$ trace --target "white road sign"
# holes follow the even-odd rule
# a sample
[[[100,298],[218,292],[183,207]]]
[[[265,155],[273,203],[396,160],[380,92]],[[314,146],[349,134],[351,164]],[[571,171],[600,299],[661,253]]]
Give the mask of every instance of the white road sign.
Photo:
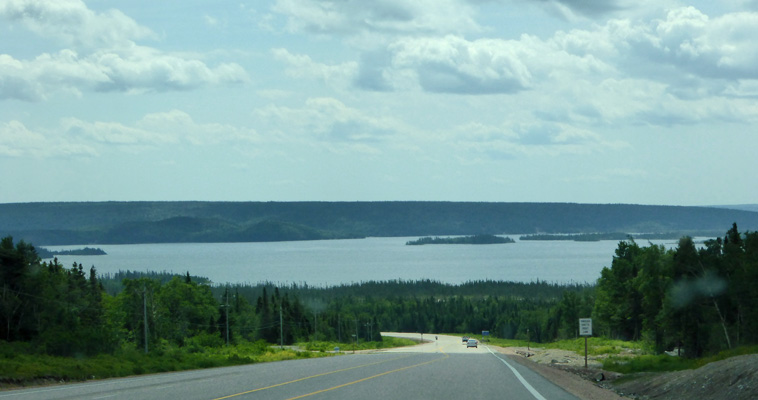
[[[579,320],[579,332],[580,336],[592,336],[592,319],[590,318],[582,318],[580,319]]]

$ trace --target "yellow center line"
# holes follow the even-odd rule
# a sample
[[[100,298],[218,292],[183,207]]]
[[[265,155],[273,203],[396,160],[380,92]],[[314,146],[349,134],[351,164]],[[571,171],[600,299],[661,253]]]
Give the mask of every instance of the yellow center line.
[[[342,388],[348,386],[366,381],[383,376],[421,366],[441,361],[446,359],[450,356],[442,351],[441,351],[445,356],[441,358],[409,366],[404,367],[397,369],[388,371],[368,377],[329,388],[294,397],[287,399],[288,400],[294,400],[303,398],[315,395]]]
[[[387,360],[380,361],[337,370],[314,375],[301,378],[269,386],[251,390],[230,395],[213,399],[211,400],[222,400],[256,392],[260,391],[274,388],[290,384],[307,380],[332,374],[375,365],[384,363],[404,358],[410,357],[412,355],[404,355],[406,356],[397,357]]]

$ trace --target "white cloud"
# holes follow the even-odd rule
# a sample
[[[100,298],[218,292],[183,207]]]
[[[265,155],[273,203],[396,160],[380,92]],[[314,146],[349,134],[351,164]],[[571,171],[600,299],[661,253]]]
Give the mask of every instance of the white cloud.
[[[0,156],[11,157],[34,157],[38,158],[55,157],[82,156],[93,156],[97,155],[96,150],[92,147],[85,144],[77,143],[70,143],[50,134],[46,135],[41,133],[30,130],[21,122],[14,120],[0,124]]]
[[[752,12],[733,13],[711,19],[691,7],[683,9],[674,10],[669,13],[665,21],[661,21],[657,28],[662,41],[661,48],[681,69],[688,70],[705,77],[731,79],[758,79],[758,44],[755,40],[758,35],[758,13]]]
[[[295,108],[272,106],[257,110],[256,115],[275,126],[287,126],[287,132],[276,131],[275,134],[289,141],[310,141],[314,139],[321,143],[338,143],[355,145],[359,143],[369,144],[383,141],[396,134],[405,130],[400,123],[390,118],[382,118],[369,115],[360,110],[349,107],[340,101],[333,98],[312,98],[307,100],[303,108]]]
[[[21,122],[13,120],[9,122],[0,124],[0,155],[17,157],[26,155],[33,152],[37,152],[47,147],[45,137],[37,133],[29,131]]]
[[[297,55],[290,53],[287,49],[278,48],[272,50],[272,53],[277,60],[284,62],[287,66],[285,71],[289,76],[302,79],[314,79],[330,83],[335,83],[343,86],[349,84],[356,76],[358,64],[355,62],[349,62],[338,65],[327,65],[313,61],[309,55]]]
[[[81,56],[72,50],[63,50],[54,54],[43,54],[30,61],[17,60],[5,55],[0,55],[0,98],[11,98],[29,101],[43,100],[56,91],[69,91],[75,93],[91,90],[105,92],[133,92],[187,90],[214,84],[234,84],[246,82],[249,78],[243,68],[236,64],[222,64],[214,68],[209,67],[201,61],[174,56],[147,47],[133,46],[123,51],[99,51],[93,54]]]
[[[755,84],[748,83],[758,78],[758,44],[750,38],[758,37],[758,13],[734,13],[711,19],[694,8],[678,8],[668,13],[665,19],[645,23],[629,20],[612,20],[594,29],[559,32],[545,40],[526,35],[517,40],[487,39],[468,40],[456,36],[411,38],[399,39],[390,46],[386,57],[374,57],[370,70],[361,65],[361,77],[375,88],[414,90],[413,81],[424,91],[464,94],[513,94],[531,92],[543,100],[537,113],[559,116],[557,121],[607,124],[623,122],[667,125],[722,120],[755,120],[757,111],[747,103],[755,94]]]
[[[752,38],[758,36],[758,13],[744,12],[727,14],[714,18],[709,17],[693,7],[671,9],[664,19],[654,20],[647,24],[637,23],[627,20],[611,20],[593,35],[601,42],[611,44],[615,49],[615,63],[624,70],[637,76],[645,75],[653,79],[666,79],[685,73],[708,79],[758,79],[758,69],[754,68],[758,60],[758,46]]]
[[[354,35],[358,33],[391,34],[442,33],[476,31],[480,29],[474,18],[474,9],[461,0],[418,0],[414,1],[398,0],[378,0],[367,2],[339,2],[324,0],[277,0],[274,10],[289,17],[288,25],[291,31],[303,31],[311,33],[337,35]]]
[[[134,124],[138,128],[153,132],[169,132],[174,139],[186,141],[194,145],[209,145],[222,143],[241,144],[247,144],[259,142],[260,138],[255,130],[238,127],[226,124],[214,123],[198,123],[186,112],[179,110],[148,114]]]
[[[218,84],[241,83],[248,81],[247,75],[242,67],[236,64],[222,64],[214,68],[208,67],[204,62],[194,59],[187,59],[158,51],[149,47],[133,46],[124,52],[100,51],[85,59],[85,63],[100,70],[108,79],[96,84],[96,90],[103,91],[154,90],[159,91],[192,89],[208,84]]]
[[[172,110],[167,112],[151,113],[130,125],[114,122],[106,122],[98,121],[92,122],[71,118],[64,119],[61,123],[63,129],[70,138],[95,144],[118,145],[132,147],[139,149],[166,145],[177,146],[184,144],[196,146],[223,144],[242,145],[254,143],[259,141],[258,135],[254,130],[216,123],[198,123],[186,112],[179,110]]]
[[[618,17],[643,16],[680,4],[679,0],[499,0],[505,3],[512,3],[516,6],[522,6],[526,3],[535,4],[544,9],[547,14],[569,21],[578,21],[590,19],[599,20],[612,16]],[[489,1],[491,0],[468,0],[474,2]]]
[[[66,134],[73,139],[105,144],[125,145],[136,146],[153,145],[171,143],[175,143],[177,140],[173,135],[162,132],[158,133],[138,128],[127,126],[123,124],[114,122],[89,122],[74,118],[65,118],[61,123],[63,129]]]
[[[449,145],[457,149],[464,149],[485,159],[510,159],[520,157],[540,157],[547,156],[552,157],[570,154],[584,155],[605,152],[629,146],[622,141],[608,139],[599,134],[587,129],[577,127],[570,124],[532,120],[521,122],[506,122],[500,126],[489,126],[481,124],[467,124],[456,128]]]
[[[204,18],[203,18],[207,26],[216,28],[220,24],[218,19],[214,17],[209,15],[205,15]]]
[[[198,123],[188,114],[179,110],[173,110],[166,112],[152,113],[131,124],[103,121],[87,121],[76,118],[63,118],[58,125],[45,131],[35,131],[28,128],[21,122],[14,120],[0,124],[0,156],[11,157],[34,157],[41,158],[81,156],[95,157],[104,154],[110,149],[120,149],[133,153],[170,146],[175,149],[182,145],[197,146],[224,144],[235,146],[256,146],[260,141],[260,137],[254,130],[216,123]]]
[[[455,36],[440,38],[406,39],[397,41],[389,48],[392,52],[392,68],[412,70],[423,89],[432,92],[469,93],[512,93],[527,89],[532,85],[533,77],[524,59],[526,51],[515,42],[484,39],[472,42]]]
[[[17,99],[27,101],[38,101],[44,99],[45,95],[45,91],[42,84],[34,80],[25,67],[24,63],[9,56],[4,54],[0,54],[0,99]]]
[[[435,93],[480,94],[512,94],[542,86],[549,86],[548,81],[570,80],[580,75],[587,76],[610,72],[613,68],[591,54],[572,54],[555,41],[544,41],[533,36],[523,35],[519,40],[485,39],[468,40],[458,36],[449,35],[442,37],[423,37],[399,39],[388,46],[386,53],[377,52],[362,61],[358,82],[359,87],[384,90],[411,90],[419,87],[426,91]]]
[[[154,35],[149,29],[139,25],[132,19],[117,10],[110,10],[104,13],[97,13],[89,9],[83,1],[77,0],[58,0],[54,1],[32,0],[4,0],[0,7],[0,17],[10,22],[19,22],[32,31],[40,35],[57,41],[61,41],[67,45],[95,48],[121,45],[135,39],[150,37]]]
[[[58,41],[74,47],[61,49],[54,53],[44,53],[31,60],[21,60],[0,53],[0,99],[16,99],[28,101],[40,101],[59,91],[65,91],[77,94],[87,90],[130,92],[188,90],[207,85],[238,84],[250,81],[243,67],[235,63],[222,63],[212,68],[198,58],[168,53],[149,47],[137,45],[132,40],[150,36],[151,32],[117,10],[99,14],[88,9],[84,3],[75,0],[55,1],[10,0],[0,5],[0,18],[12,22],[19,22],[32,31],[52,41]]]

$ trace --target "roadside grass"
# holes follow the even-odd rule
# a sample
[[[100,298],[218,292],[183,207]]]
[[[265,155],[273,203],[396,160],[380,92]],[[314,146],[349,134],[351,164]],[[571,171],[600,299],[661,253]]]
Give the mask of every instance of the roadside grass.
[[[642,372],[667,372],[699,368],[707,364],[737,356],[751,354],[758,354],[758,346],[742,346],[734,349],[722,351],[714,355],[696,359],[691,359],[663,354],[661,355],[643,355],[636,357],[622,357],[618,356],[608,357],[603,364],[603,368],[607,370],[627,374]]]
[[[37,385],[41,383],[77,381],[130,376],[173,371],[178,371],[249,364],[325,356],[329,354],[272,347],[267,342],[245,342],[232,346],[208,347],[203,348],[175,346],[163,343],[152,348],[148,354],[133,346],[126,346],[118,350],[113,354],[103,354],[92,357],[60,357],[34,353],[28,346],[17,346],[13,343],[0,341],[0,389],[15,386]]]
[[[600,337],[587,337],[587,353],[594,356],[609,355],[619,355],[623,354],[630,355],[637,355],[645,353],[645,345],[641,342],[634,342],[617,340]],[[565,350],[576,352],[577,354],[584,355],[585,347],[585,338],[577,338],[558,341],[539,345],[541,347]]]
[[[530,343],[533,348],[535,345],[534,341],[529,343],[527,341],[523,340],[510,339],[492,338],[487,338],[483,341],[487,344],[503,347],[527,347]],[[470,337],[479,340],[481,339],[481,335],[477,336],[468,336]]]
[[[615,340],[597,337],[589,337],[587,344],[588,355],[597,356],[605,355],[636,354],[640,354],[644,352],[644,346],[640,343]],[[489,344],[504,347],[525,347],[566,350],[571,351],[583,356],[585,348],[584,338],[570,339],[546,343],[530,342],[523,340],[491,338],[487,340]],[[480,336],[471,336],[478,339]]]
[[[650,346],[643,342],[636,342],[616,340],[600,337],[589,337],[587,341],[587,351],[589,355],[602,358],[603,369],[626,374],[646,372],[668,372],[699,368],[709,363],[741,355],[758,354],[758,346],[744,346],[720,352],[714,355],[697,359],[690,359],[665,354],[655,355],[649,353]],[[571,351],[584,356],[584,338],[571,339],[547,343],[537,343],[518,340],[491,338],[488,343],[494,345],[504,347],[525,347],[529,345],[534,348],[558,349]],[[478,339],[482,336],[472,335],[470,336]]]
[[[356,345],[355,343],[346,343],[322,341],[317,341],[296,343],[295,346],[308,351],[325,353],[334,352],[335,348],[339,348],[341,352],[378,349],[409,346],[415,345],[418,343],[410,339],[391,337],[383,337],[382,341],[360,342]]]
[[[125,346],[112,354],[103,354],[92,357],[59,357],[36,353],[27,343],[11,343],[0,341],[0,389],[11,387],[37,385],[45,383],[52,383],[121,377],[166,372],[230,366],[317,357],[324,357],[334,355],[334,348],[339,347],[342,352],[385,348],[416,345],[416,341],[400,338],[386,337],[380,342],[363,342],[355,346],[351,343],[323,342],[304,342],[282,348],[263,341],[243,342],[230,346],[200,346],[191,341],[183,347],[174,346],[165,342],[155,345],[146,355],[141,348],[133,346]]]

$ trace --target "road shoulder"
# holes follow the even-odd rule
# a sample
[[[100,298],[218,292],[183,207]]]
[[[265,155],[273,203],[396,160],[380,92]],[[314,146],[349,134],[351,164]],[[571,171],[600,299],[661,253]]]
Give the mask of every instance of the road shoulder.
[[[538,373],[575,396],[584,400],[624,400],[628,398],[620,396],[612,390],[601,387],[594,383],[575,374],[555,367],[547,364],[536,363],[517,353],[514,348],[506,348],[495,346],[490,346],[491,349],[528,368]]]

